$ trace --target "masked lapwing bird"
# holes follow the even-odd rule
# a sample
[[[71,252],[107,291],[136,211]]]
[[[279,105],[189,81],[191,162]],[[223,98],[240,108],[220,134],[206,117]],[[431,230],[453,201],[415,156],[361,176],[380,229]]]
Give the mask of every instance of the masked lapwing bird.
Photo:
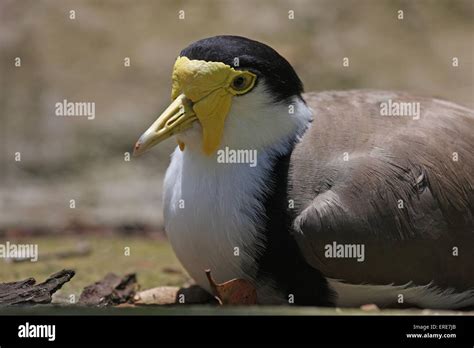
[[[181,263],[200,286],[211,292],[204,270],[210,269],[217,283],[239,278],[249,280],[257,290],[258,303],[330,306],[358,306],[369,303],[384,307],[467,308],[474,305],[474,236],[473,225],[474,113],[471,109],[440,99],[413,96],[409,93],[368,90],[336,91],[303,93],[303,85],[292,66],[272,48],[256,41],[236,36],[219,36],[196,41],[179,53],[172,72],[172,103],[140,138],[135,147],[135,154],[140,154],[171,136],[178,143],[164,180],[164,222],[170,242]]]

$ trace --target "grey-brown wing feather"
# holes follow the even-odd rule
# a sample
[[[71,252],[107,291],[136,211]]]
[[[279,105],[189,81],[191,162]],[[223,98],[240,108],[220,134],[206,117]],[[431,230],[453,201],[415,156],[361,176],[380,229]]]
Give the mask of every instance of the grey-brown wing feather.
[[[443,287],[451,287],[461,290],[474,287],[474,270],[473,191],[472,187],[474,168],[474,112],[462,106],[436,99],[416,97],[405,93],[374,91],[308,93],[304,98],[314,111],[314,122],[291,154],[289,196],[294,202],[294,233],[307,261],[327,276],[353,283],[390,284],[405,284],[411,281],[420,285],[432,282]],[[381,104],[390,99],[394,102],[420,102],[420,117],[398,116],[381,116]],[[364,244],[365,260],[359,261],[354,258],[326,258],[327,245],[334,242],[341,244]]]

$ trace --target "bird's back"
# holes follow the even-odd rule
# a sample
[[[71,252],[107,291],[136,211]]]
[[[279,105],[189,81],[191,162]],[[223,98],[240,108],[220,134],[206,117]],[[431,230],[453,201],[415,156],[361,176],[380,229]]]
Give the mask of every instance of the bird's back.
[[[405,93],[363,90],[335,92],[310,93],[303,96],[314,112],[313,123],[291,155],[289,198],[295,201],[295,233],[308,261],[328,276],[356,282],[360,279],[377,284],[417,282],[424,285],[434,280],[440,285],[464,289],[474,286],[472,246],[474,246],[472,177],[474,172],[474,112],[468,108],[437,99],[418,97]],[[364,244],[367,256],[365,262],[355,263],[350,260],[329,260],[324,257],[324,247],[333,241]],[[415,267],[424,270],[414,272]]]

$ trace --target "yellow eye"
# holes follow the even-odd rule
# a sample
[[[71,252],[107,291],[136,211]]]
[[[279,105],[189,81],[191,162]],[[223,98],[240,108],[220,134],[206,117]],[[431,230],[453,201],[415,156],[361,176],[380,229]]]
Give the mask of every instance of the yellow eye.
[[[253,87],[255,80],[255,75],[249,72],[242,72],[244,73],[240,74],[233,79],[231,83],[231,87],[236,93],[237,94],[243,94],[247,92]]]

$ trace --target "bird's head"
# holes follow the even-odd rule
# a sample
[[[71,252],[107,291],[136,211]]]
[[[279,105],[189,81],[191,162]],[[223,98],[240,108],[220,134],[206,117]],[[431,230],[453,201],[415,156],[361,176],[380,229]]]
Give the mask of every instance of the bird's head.
[[[292,67],[285,59],[269,46],[246,38],[234,36],[216,36],[195,42],[182,51],[175,63],[172,74],[172,102],[136,143],[134,154],[141,154],[155,145],[172,136],[176,137],[181,150],[187,146],[192,150],[201,151],[211,156],[220,147],[227,146],[233,148],[252,148],[257,149],[277,143],[298,131],[312,117],[301,96],[303,89],[302,83]]]

